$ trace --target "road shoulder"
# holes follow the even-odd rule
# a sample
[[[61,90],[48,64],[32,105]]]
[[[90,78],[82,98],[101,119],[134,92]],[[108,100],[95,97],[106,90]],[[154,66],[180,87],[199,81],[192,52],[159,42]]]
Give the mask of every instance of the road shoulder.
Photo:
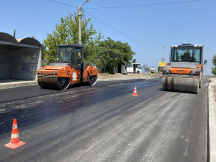
[[[209,158],[210,162],[215,162],[216,160],[216,120],[215,116],[216,118],[215,112],[216,114],[216,101],[215,103],[216,95],[216,77],[212,78],[210,78],[210,80],[208,90],[209,107],[209,148]]]

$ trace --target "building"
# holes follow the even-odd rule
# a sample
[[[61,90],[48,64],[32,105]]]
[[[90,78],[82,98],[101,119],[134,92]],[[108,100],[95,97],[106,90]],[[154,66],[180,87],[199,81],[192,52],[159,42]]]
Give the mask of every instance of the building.
[[[39,41],[33,38],[27,37],[29,38],[16,39],[12,36],[6,33],[0,32],[0,79],[7,79],[28,80],[36,80],[36,70],[41,67],[41,54],[42,56],[41,44]]]

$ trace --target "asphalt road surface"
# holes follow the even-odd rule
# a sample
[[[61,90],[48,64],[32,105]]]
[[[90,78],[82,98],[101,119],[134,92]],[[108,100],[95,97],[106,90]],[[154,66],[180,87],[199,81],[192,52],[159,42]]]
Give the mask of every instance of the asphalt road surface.
[[[97,161],[118,161],[175,162],[208,161],[207,144],[207,79],[204,79],[203,86],[198,94],[162,91],[161,79],[154,79],[152,80],[137,80],[105,82],[99,82],[95,87],[83,86],[71,86],[68,90],[62,91],[50,90],[42,89],[38,86],[24,87],[2,90],[0,90],[0,161],[62,161],[80,161],[84,162]],[[10,149],[3,146],[10,141],[12,123],[14,118],[18,120],[19,136],[26,144],[16,149]],[[136,84],[138,96],[132,96]]]

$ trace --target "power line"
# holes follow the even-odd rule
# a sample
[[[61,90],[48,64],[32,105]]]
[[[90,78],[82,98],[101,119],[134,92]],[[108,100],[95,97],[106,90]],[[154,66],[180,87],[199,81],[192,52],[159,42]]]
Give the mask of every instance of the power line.
[[[50,1],[63,5],[74,8],[78,8],[77,7],[64,3],[58,1],[52,0],[50,0]]]
[[[67,8],[63,8],[54,4],[49,3],[43,0],[30,0],[38,4],[49,7],[55,9],[62,9],[60,10],[65,11],[66,9]],[[50,0],[50,1],[51,1],[52,0]]]
[[[123,35],[124,35],[134,40],[147,44],[153,46],[161,46],[162,48],[162,45],[156,45],[151,43],[145,42],[136,38],[133,37],[127,34],[126,34],[119,30],[104,22],[91,14],[89,12],[85,11],[85,13],[89,14],[89,15],[103,24],[116,31],[122,34]],[[50,0],[50,1],[63,5],[70,7],[77,8],[77,7],[69,5],[69,4],[64,3],[54,0]],[[200,1],[198,0],[191,0],[194,1]],[[184,2],[188,2],[186,1],[181,1]]]
[[[185,1],[171,2],[160,3],[154,4],[147,4],[143,5],[129,6],[121,6],[107,7],[102,7],[88,8],[84,8],[87,9],[113,9],[126,8],[145,7],[158,6],[169,5],[178,4],[187,3],[200,1],[202,0],[187,0],[189,1]]]
[[[126,36],[138,41],[151,45],[156,46],[158,45],[149,44],[151,43],[144,42],[131,36],[124,33],[119,30],[118,30],[111,26],[99,19],[89,13],[85,11],[85,12],[91,16],[105,25],[118,32]],[[72,7],[75,8],[73,7],[77,8],[77,7],[69,5],[68,4],[59,2],[54,0],[50,0],[50,1],[61,4],[61,5],[70,6],[68,7]]]
[[[109,8],[118,8],[133,7],[143,7],[154,6],[169,5],[176,4],[185,3],[197,1],[202,1],[200,0],[187,0],[189,1],[185,1],[171,2],[162,3],[154,4],[144,5],[132,6],[128,6],[112,7],[106,7],[90,8],[83,8],[86,9],[94,9]],[[89,14],[89,15],[103,24],[116,31],[130,38],[140,42],[154,46],[163,46],[161,45],[157,45],[146,42],[143,41],[133,37],[127,34],[126,34],[119,30],[113,27],[99,19],[94,16],[86,11],[84,12],[88,14]],[[64,3],[54,0],[50,0],[50,1],[61,4],[62,5],[68,6],[70,7],[77,8],[77,7],[69,5],[69,4]]]
[[[99,19],[94,16],[86,11],[84,12],[88,14],[89,14],[89,15],[100,22],[114,30],[130,38],[140,42],[154,46],[163,46],[161,45],[157,45],[146,42],[143,41],[135,38],[127,34],[126,34],[119,30],[113,27]]]

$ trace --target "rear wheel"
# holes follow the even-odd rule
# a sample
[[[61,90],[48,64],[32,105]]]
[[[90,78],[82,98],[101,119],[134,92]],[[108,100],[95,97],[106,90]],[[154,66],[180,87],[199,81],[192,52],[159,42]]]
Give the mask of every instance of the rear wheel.
[[[88,76],[88,84],[92,86],[94,86],[97,82],[97,75],[92,75],[94,76]]]

